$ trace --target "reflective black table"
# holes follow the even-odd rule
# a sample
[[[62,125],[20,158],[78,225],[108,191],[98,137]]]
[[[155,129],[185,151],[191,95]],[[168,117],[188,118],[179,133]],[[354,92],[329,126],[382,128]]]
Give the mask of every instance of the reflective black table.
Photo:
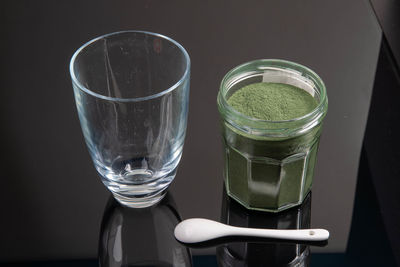
[[[361,157],[352,223],[347,250],[343,253],[330,253],[324,252],[324,248],[329,248],[329,242],[300,242],[261,238],[250,238],[236,237],[222,238],[197,244],[186,245],[176,240],[173,234],[174,228],[181,220],[181,216],[177,207],[172,193],[168,193],[160,203],[150,208],[138,209],[133,209],[122,206],[110,196],[104,209],[100,230],[98,234],[98,258],[82,260],[60,260],[8,263],[3,266],[396,266],[392,248],[387,237],[388,233],[383,223],[370,172],[366,155],[364,152]],[[278,229],[297,229],[310,228],[312,199],[312,191],[301,205],[276,214],[248,210],[232,199],[223,190],[219,193],[222,200],[220,221],[233,226]],[[203,250],[213,248],[213,253],[203,254]],[[318,253],[313,250],[319,248]]]

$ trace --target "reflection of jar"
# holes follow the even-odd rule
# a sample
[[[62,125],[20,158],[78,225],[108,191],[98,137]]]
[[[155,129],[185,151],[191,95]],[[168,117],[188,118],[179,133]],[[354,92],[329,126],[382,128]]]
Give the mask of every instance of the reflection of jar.
[[[111,197],[104,213],[99,241],[99,258],[100,266],[114,267],[121,266],[192,266],[190,251],[175,239],[173,234],[175,226],[181,221],[169,194],[167,193],[166,197],[159,203],[154,206],[148,208],[134,209],[121,206],[121,205]]]
[[[231,267],[256,266],[309,266],[310,258],[310,251],[308,246],[300,244],[264,242],[239,242],[226,244],[217,247],[217,259],[219,266],[223,267],[227,266]],[[293,208],[276,214],[247,210],[224,194],[222,206],[222,222],[233,226],[257,228],[282,229],[301,229],[310,227],[311,213],[311,192],[299,207]]]
[[[326,114],[328,103],[325,86],[322,80],[312,70],[295,63],[279,60],[257,60],[239,66],[227,73],[222,81],[218,97],[218,106],[222,123],[222,134],[225,147],[225,181],[228,194],[247,208],[277,212],[300,204],[311,189],[322,121]],[[269,82],[289,84],[305,90],[315,98],[318,104],[314,110],[300,118],[283,121],[269,121],[251,118],[234,110],[227,102],[230,96],[239,89],[249,84],[259,82]]]

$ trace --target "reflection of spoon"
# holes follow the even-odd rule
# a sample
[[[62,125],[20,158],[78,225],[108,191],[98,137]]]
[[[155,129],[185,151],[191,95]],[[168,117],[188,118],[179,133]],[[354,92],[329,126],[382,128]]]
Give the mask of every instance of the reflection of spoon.
[[[259,237],[290,240],[313,241],[321,241],[329,239],[329,232],[324,229],[312,229],[290,230],[264,229],[260,229],[237,227],[231,226],[207,219],[195,218],[189,219],[180,222],[175,228],[174,235],[180,241],[186,243],[193,243],[202,242],[222,237],[231,236],[244,236]]]

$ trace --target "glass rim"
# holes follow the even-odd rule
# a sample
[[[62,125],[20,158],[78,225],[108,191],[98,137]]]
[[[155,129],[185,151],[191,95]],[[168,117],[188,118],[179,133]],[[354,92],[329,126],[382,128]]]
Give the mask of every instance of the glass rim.
[[[232,117],[240,118],[241,121],[246,121],[250,123],[249,125],[238,125],[235,123],[231,126],[236,126],[243,130],[253,132],[251,129],[256,129],[264,131],[271,131],[272,134],[282,135],[278,132],[283,129],[288,130],[292,127],[288,126],[291,125],[295,128],[293,130],[301,129],[310,122],[322,120],[326,113],[328,102],[325,84],[318,74],[309,68],[305,66],[291,61],[279,59],[257,59],[239,65],[233,68],[227,73],[224,76],[221,82],[217,98],[218,108],[224,119],[229,121],[232,125]],[[313,82],[316,82],[315,86],[320,90],[320,99],[318,105],[310,112],[300,117],[287,120],[266,120],[250,117],[236,110],[227,103],[226,94],[229,88],[230,88],[228,84],[235,75],[232,74],[245,66],[257,63],[260,64],[264,63],[271,66],[262,66],[266,69],[269,67],[288,71],[292,70],[295,71],[297,70],[281,65],[287,65],[299,68],[309,74],[313,78]],[[254,73],[263,69],[261,69],[255,69]],[[254,127],[255,124],[259,127]],[[278,126],[284,126],[282,128]]]
[[[72,82],[81,90],[95,97],[100,98],[106,100],[118,102],[136,102],[148,100],[160,97],[172,91],[181,85],[187,78],[190,72],[190,58],[188,53],[182,45],[173,39],[167,36],[157,33],[147,31],[133,30],[124,30],[110,33],[102,35],[88,41],[78,48],[74,53],[70,60],[69,69]],[[128,98],[122,98],[106,96],[95,92],[85,87],[77,78],[75,74],[74,68],[74,64],[77,57],[85,48],[103,38],[116,35],[123,34],[126,33],[140,33],[153,36],[159,37],[168,41],[172,43],[181,50],[184,56],[186,61],[186,66],[185,71],[180,79],[174,84],[168,88],[158,93],[149,95],[148,96]]]

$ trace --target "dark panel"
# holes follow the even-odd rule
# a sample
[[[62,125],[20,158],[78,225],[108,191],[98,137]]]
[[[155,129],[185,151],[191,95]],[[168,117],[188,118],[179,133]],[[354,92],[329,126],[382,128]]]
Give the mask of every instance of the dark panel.
[[[399,125],[400,119],[400,106],[398,102],[400,98],[400,79],[386,40],[384,39],[382,43],[376,75],[372,99],[369,114],[364,143],[372,175],[372,180],[375,187],[381,212],[383,216],[385,226],[389,234],[388,236],[395,251],[398,263],[400,263],[400,179],[400,129]]]
[[[390,50],[394,57],[397,70],[399,70],[400,58],[400,4],[400,0],[370,0],[375,12],[377,18],[380,24],[388,43]]]
[[[391,245],[388,238],[393,233],[387,231],[383,222],[381,211],[372,179],[368,160],[364,147],[360,159],[359,170],[353,216],[351,230],[346,255],[346,259],[349,266],[376,266],[395,267],[396,264]],[[370,255],[374,255],[372,258]]]

